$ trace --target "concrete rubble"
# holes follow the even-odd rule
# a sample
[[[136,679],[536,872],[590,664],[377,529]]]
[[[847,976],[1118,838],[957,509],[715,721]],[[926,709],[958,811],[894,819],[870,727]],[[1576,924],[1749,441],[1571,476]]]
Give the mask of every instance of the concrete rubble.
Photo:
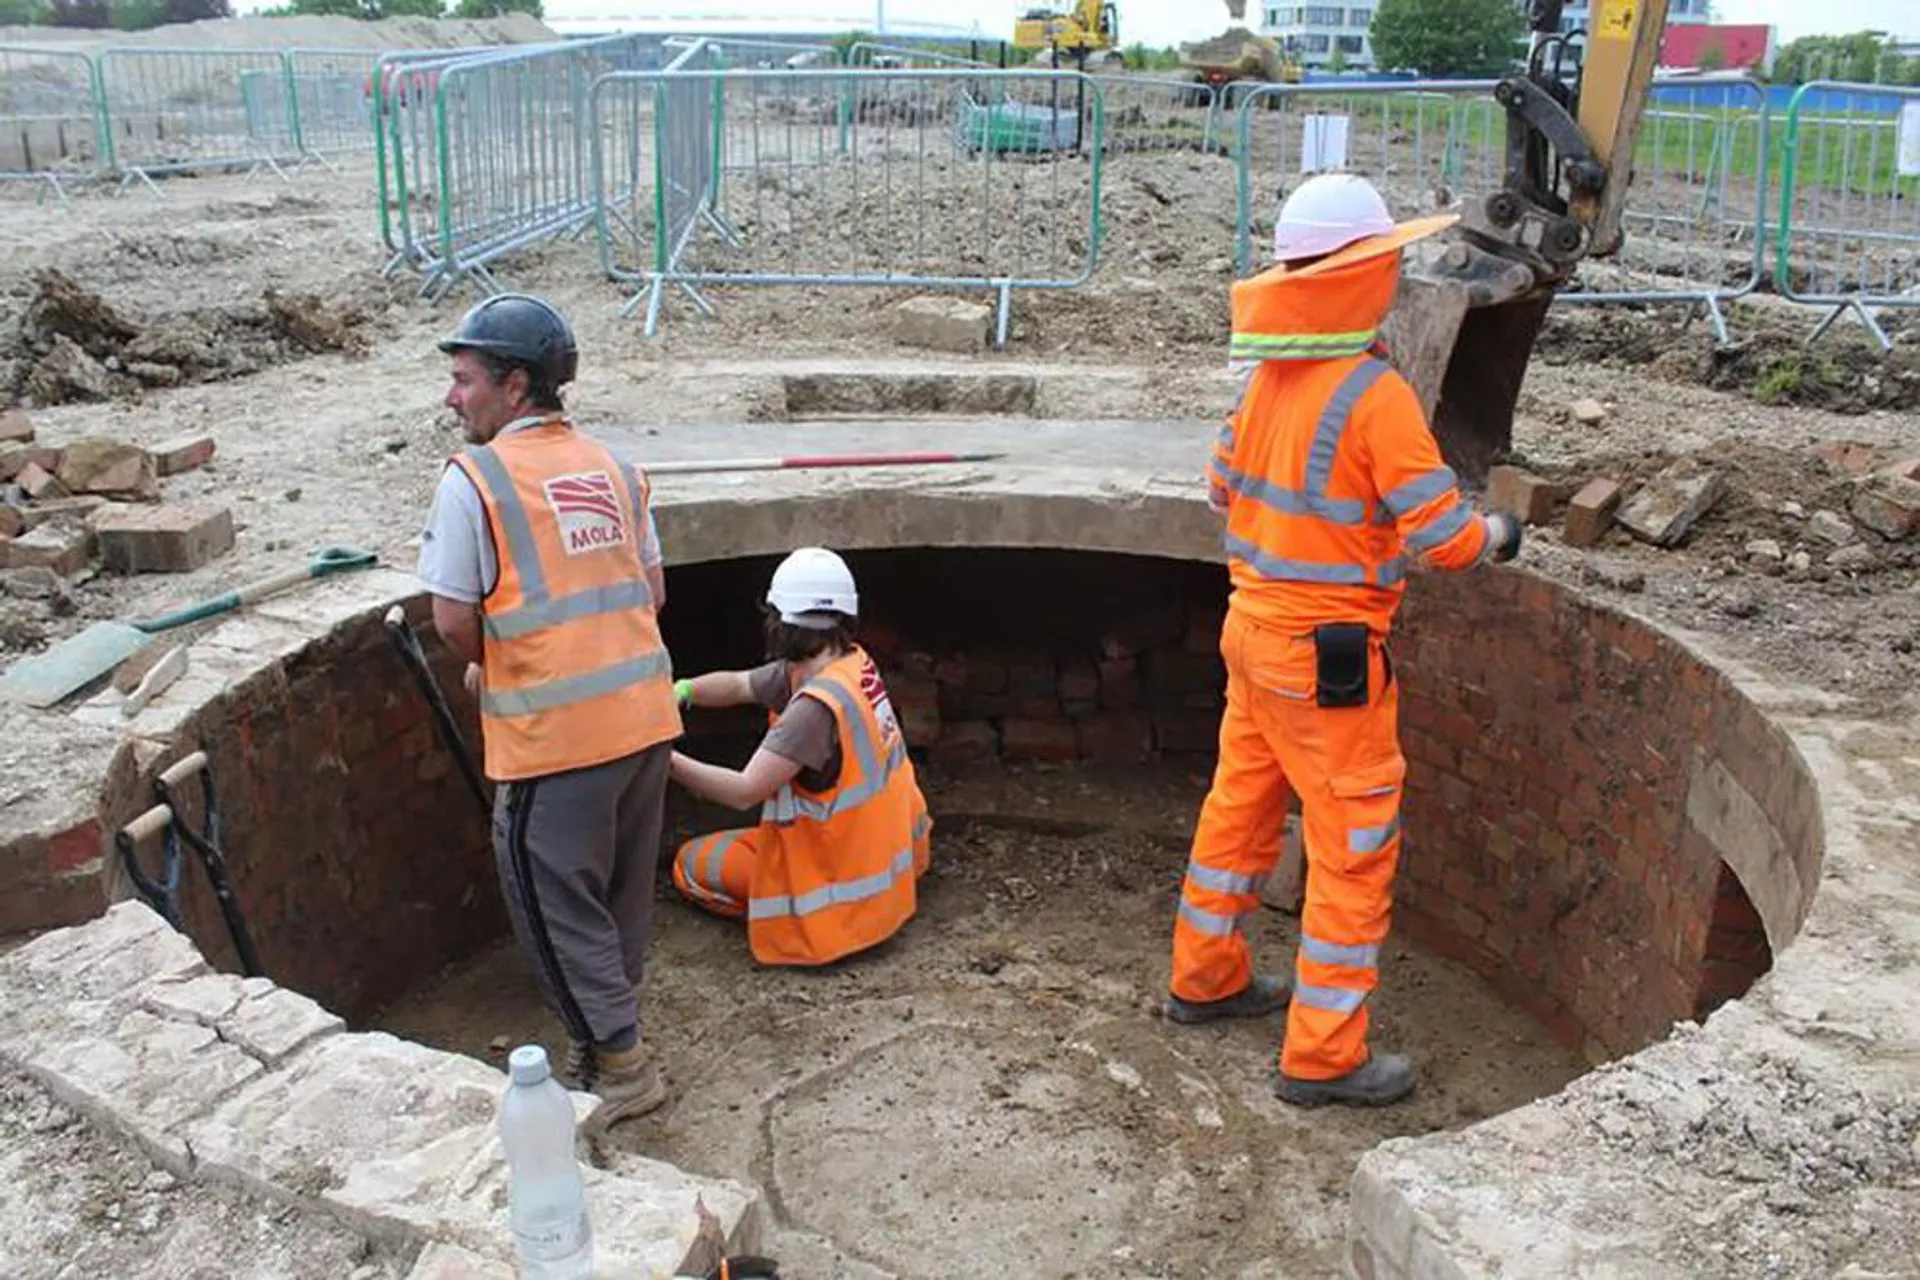
[[[368,1237],[423,1249],[416,1275],[511,1274],[512,1245],[506,1224],[507,1175],[493,1124],[506,1077],[483,1063],[378,1034],[355,1034],[311,1000],[266,981],[214,973],[191,943],[143,905],[126,901],[88,923],[47,933],[0,959],[0,1061],[30,1077],[101,1128],[131,1140],[176,1178],[221,1182],[338,1219]],[[616,1173],[590,1167],[587,1191],[596,1229],[596,1275],[670,1278],[686,1258],[700,1228],[696,1200],[720,1220],[732,1249],[752,1251],[761,1228],[759,1193],[740,1184],[696,1177],[653,1162],[627,1160]],[[584,1119],[592,1099],[575,1093],[576,1114]]]

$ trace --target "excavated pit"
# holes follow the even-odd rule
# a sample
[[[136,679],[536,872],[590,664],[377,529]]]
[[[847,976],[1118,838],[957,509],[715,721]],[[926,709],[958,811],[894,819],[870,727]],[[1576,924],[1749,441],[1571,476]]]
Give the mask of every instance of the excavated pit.
[[[1820,860],[1819,807],[1791,744],[1724,677],[1660,634],[1523,572],[1423,579],[1409,597],[1396,642],[1408,770],[1405,855],[1376,1013],[1379,1043],[1411,1052],[1423,1075],[1414,1099],[1384,1112],[1292,1112],[1265,1091],[1279,1024],[1176,1029],[1155,1015],[1187,841],[1209,774],[1223,675],[1214,649],[1226,588],[1219,566],[1106,552],[917,548],[851,552],[868,603],[866,629],[911,732],[937,826],[919,917],[890,945],[822,972],[756,969],[738,928],[681,904],[663,873],[644,1011],[676,1092],[670,1108],[618,1130],[614,1144],[700,1173],[753,1179],[769,1192],[772,1243],[799,1275],[1063,1274],[1096,1264],[1125,1275],[1335,1271],[1343,1249],[1348,1181],[1359,1157],[1386,1137],[1453,1129],[1559,1090],[1589,1065],[1629,1054],[1746,990],[1802,921]],[[180,730],[212,752],[237,890],[269,974],[350,1020],[499,1064],[502,1044],[561,1041],[506,935],[484,822],[371,610],[209,701]],[[680,671],[749,664],[759,657],[757,601],[773,557],[676,566],[664,625]],[[754,715],[699,714],[686,746],[704,757],[742,762],[760,730]],[[234,966],[211,895],[189,875],[188,929],[217,965]],[[1250,927],[1266,964],[1289,963],[1297,919],[1276,907]],[[672,795],[674,839],[742,819]],[[443,688],[458,689],[456,666],[427,634]]]

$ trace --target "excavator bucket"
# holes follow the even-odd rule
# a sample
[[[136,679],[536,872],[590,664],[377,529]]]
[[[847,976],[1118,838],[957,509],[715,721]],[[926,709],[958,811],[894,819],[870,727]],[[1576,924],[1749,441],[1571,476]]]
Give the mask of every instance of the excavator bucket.
[[[1393,361],[1419,397],[1446,460],[1460,477],[1476,483],[1511,449],[1514,410],[1537,337],[1553,300],[1554,288],[1537,286],[1530,272],[1518,266],[1502,293],[1493,285],[1451,274],[1425,272],[1410,259],[1384,333]]]

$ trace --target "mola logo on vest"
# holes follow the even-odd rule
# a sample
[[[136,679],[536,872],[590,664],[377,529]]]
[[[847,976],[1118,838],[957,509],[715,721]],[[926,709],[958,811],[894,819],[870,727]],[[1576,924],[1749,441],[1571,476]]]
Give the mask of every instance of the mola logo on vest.
[[[556,477],[545,482],[544,490],[557,521],[566,553],[570,556],[622,545],[627,541],[626,522],[611,478],[603,470]]]

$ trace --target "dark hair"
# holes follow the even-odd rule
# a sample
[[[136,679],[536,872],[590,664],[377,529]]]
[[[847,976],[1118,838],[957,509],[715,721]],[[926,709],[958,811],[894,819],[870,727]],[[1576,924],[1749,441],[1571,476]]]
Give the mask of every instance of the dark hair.
[[[485,351],[475,350],[475,354],[495,385],[502,385],[513,370],[518,369],[525,372],[528,382],[527,397],[530,407],[543,411],[565,411],[558,388],[532,366]]]
[[[835,613],[836,622],[831,628],[811,628],[783,622],[777,610],[767,606],[764,611],[764,624],[767,658],[796,662],[806,661],[829,649],[846,653],[854,644],[853,628],[857,625],[857,618]]]

